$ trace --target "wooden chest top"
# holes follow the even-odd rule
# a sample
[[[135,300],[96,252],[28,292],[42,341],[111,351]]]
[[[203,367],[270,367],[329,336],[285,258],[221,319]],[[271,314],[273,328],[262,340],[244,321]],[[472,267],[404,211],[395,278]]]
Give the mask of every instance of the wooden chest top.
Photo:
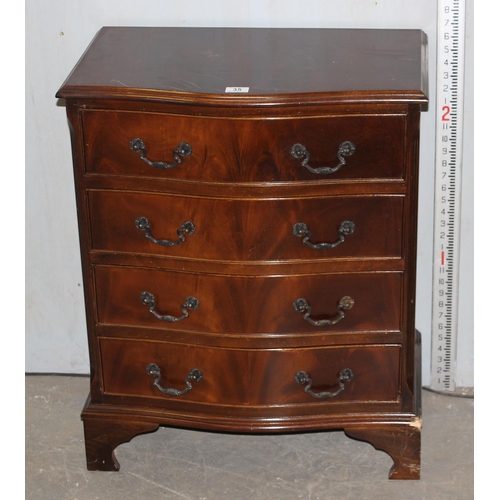
[[[318,100],[334,102],[341,100],[383,101],[426,102],[427,86],[426,58],[427,36],[420,30],[306,29],[228,28],[180,28],[104,27],[100,31],[58,93],[57,97],[89,97],[101,99],[118,96],[145,99],[191,99],[193,94],[217,101],[222,94],[226,100],[251,103],[282,95],[284,101],[296,101],[297,94],[318,94]],[[226,89],[239,86],[243,91],[231,92]]]

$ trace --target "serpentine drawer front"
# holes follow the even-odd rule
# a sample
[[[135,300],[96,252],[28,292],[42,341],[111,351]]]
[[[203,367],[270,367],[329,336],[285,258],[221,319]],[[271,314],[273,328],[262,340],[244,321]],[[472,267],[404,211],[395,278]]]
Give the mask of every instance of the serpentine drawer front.
[[[88,469],[119,470],[113,450],[120,444],[162,425],[235,432],[267,432],[342,429],[350,436],[370,442],[394,458],[391,479],[419,478],[421,421],[419,335],[415,330],[415,300],[419,123],[421,106],[426,104],[426,35],[417,30],[378,30],[179,28],[102,28],[58,93],[65,101],[71,132],[90,356],[90,395],[82,413]]]
[[[185,272],[118,266],[96,266],[95,271],[96,292],[99,324],[146,326],[153,328],[170,328],[174,322],[177,329],[221,333],[289,333],[314,331],[321,327],[322,331],[400,331],[401,323],[400,309],[403,273],[399,272],[346,273],[313,275],[250,277]],[[311,320],[338,320],[334,328],[324,325],[317,326],[304,319],[305,309],[301,310],[298,299],[306,300],[311,309]],[[188,316],[183,319],[183,308]],[[175,322],[170,316],[178,318]],[[189,305],[189,296],[193,299]]]
[[[82,114],[88,173],[146,176],[192,180],[248,182],[312,180],[320,173],[314,170],[326,164],[332,171],[338,168],[336,177],[342,179],[377,178],[402,178],[403,167],[405,115],[371,116],[362,115],[269,120],[213,119],[146,113],[114,113],[89,111]],[[310,156],[307,167],[302,165],[307,156],[306,151]]]
[[[403,195],[332,197],[290,199],[252,199],[248,200],[195,197],[185,197],[121,191],[89,191],[89,199],[92,227],[92,247],[96,250],[178,256],[183,258],[239,261],[301,259],[311,260],[345,258],[402,257],[402,228],[404,199]]]
[[[104,394],[125,397],[141,397],[141,405],[182,406],[189,402],[220,405],[219,412],[223,413],[223,406],[230,405],[241,406],[308,405],[322,403],[335,407],[342,403],[342,411],[353,410],[345,405],[364,404],[368,412],[379,403],[397,403],[399,396],[399,367],[400,345],[352,346],[273,350],[231,349],[104,338],[100,340],[103,359]],[[311,387],[305,392],[306,385],[301,378],[301,372],[307,373],[312,381]],[[185,379],[192,370],[197,370],[200,375]],[[166,392],[170,388],[174,390],[173,395]],[[343,371],[345,376],[338,381]],[[185,392],[179,395],[174,391]]]

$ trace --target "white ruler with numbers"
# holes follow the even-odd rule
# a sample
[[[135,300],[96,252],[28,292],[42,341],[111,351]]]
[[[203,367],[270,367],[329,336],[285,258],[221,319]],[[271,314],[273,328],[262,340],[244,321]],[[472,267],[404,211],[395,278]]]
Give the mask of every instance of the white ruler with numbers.
[[[431,389],[445,391],[455,391],[455,381],[457,350],[458,288],[459,275],[460,219],[462,156],[463,124],[463,93],[465,46],[465,0],[438,0],[437,53],[437,86],[436,101],[437,107],[436,138],[435,197],[432,326]]]

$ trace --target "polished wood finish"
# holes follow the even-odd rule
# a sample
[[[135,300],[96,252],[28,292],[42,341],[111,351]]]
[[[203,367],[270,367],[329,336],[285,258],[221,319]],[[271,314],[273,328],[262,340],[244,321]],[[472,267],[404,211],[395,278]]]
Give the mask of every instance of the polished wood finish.
[[[403,140],[405,123],[404,116],[356,114],[288,119],[284,118],[268,121],[258,120],[207,118],[149,113],[117,113],[89,111],[82,114],[85,136],[85,151],[87,159],[87,173],[151,176],[160,178],[191,179],[226,182],[258,182],[315,180],[318,176],[301,166],[301,160],[293,157],[291,153],[292,145],[302,143],[311,155],[310,165],[314,168],[322,166],[335,167],[339,162],[337,155],[341,142],[348,141],[360,146],[352,155],[346,158],[346,167],[339,170],[336,179],[397,179],[403,177]],[[130,147],[129,142],[137,137],[143,140],[150,161],[173,162],[172,152],[182,141],[192,145],[192,153],[183,159],[179,167],[163,170],[147,165]]]
[[[350,273],[286,276],[247,277],[239,276],[163,271],[155,269],[131,268],[120,266],[95,266],[95,277],[99,324],[107,324],[145,326],[152,328],[171,328],[171,324],[152,315],[140,299],[142,292],[146,291],[154,294],[159,314],[181,316],[181,305],[188,296],[195,296],[200,302],[199,308],[189,313],[189,317],[175,324],[176,329],[184,330],[226,333],[276,333],[313,332],[319,329],[325,332],[399,331],[401,327],[400,310],[403,274],[399,272],[371,273]],[[345,311],[345,318],[330,327],[316,327],[303,320],[303,314],[295,311],[293,302],[304,297],[312,308],[312,318],[316,320],[336,318],[340,299],[350,296],[354,301],[352,308]]]
[[[102,28],[57,95],[65,99],[71,134],[90,353],[91,381],[89,399],[82,413],[89,470],[118,470],[113,448],[137,435],[167,425],[230,432],[283,432],[340,429],[389,453],[395,463],[391,479],[418,478],[420,450],[420,361],[415,322],[416,236],[420,110],[426,102],[426,36],[418,30],[213,29],[203,28]],[[339,165],[339,145],[351,140],[356,150],[335,173],[310,173],[290,151],[297,142],[308,148],[311,169]],[[335,243],[342,221],[353,221],[356,230],[335,248],[313,249],[293,234],[293,225],[307,223],[313,243]],[[190,143],[193,152],[172,168],[161,169],[147,164],[129,145],[133,138],[143,139],[148,160],[171,163],[180,141]],[[197,229],[181,244],[168,247],[151,242],[134,223],[139,216],[148,218],[153,238],[175,241],[181,224],[190,220]],[[144,290],[154,294],[158,314],[181,317],[181,306],[189,295],[198,298],[200,305],[179,322],[157,319],[140,300]],[[340,371],[349,367],[355,374],[340,393],[321,399],[309,395],[293,376],[302,369],[311,377],[311,391],[336,393]],[[204,375],[183,395],[174,396],[162,393],[145,367],[152,362],[161,369],[160,386],[183,390],[189,371],[197,367]],[[297,298],[308,300],[313,321],[340,319],[334,324],[311,324],[292,305]],[[352,308],[339,311],[339,302],[346,295],[355,300]],[[250,87],[244,94],[225,91],[235,84]]]
[[[385,102],[394,100],[426,103],[427,80],[426,61],[427,44],[426,35],[418,30],[298,29],[179,28],[160,29],[154,28],[104,27],[96,36],[91,47],[84,55],[59,92],[60,97],[84,97],[99,98],[116,97],[133,99],[142,96],[152,99],[192,102],[215,102],[226,106],[233,100],[246,102],[245,96],[238,95],[227,98],[224,88],[235,86],[250,86],[252,96],[260,97],[260,102],[275,103],[283,95],[290,100],[301,103],[305,94],[310,102],[330,99],[334,93],[339,101],[366,101]]]
[[[132,421],[123,421],[118,424],[115,419],[103,418],[84,418],[84,431],[88,470],[111,471],[118,471],[120,467],[113,450],[119,445],[128,442],[134,437],[140,434],[152,432],[158,429],[159,424],[140,420]]]
[[[309,260],[349,258],[402,258],[402,234],[404,197],[400,195],[382,196],[321,197],[282,199],[230,199],[160,195],[145,193],[102,190],[88,192],[92,225],[92,248],[98,251],[167,255],[191,259],[238,261]],[[305,222],[311,232],[311,242],[316,243],[326,242],[332,244],[339,240],[338,232],[343,221],[351,221],[356,225],[353,234],[345,235],[345,241],[332,249],[312,249],[293,234],[293,227],[296,223]],[[196,228],[194,235],[186,237],[186,243],[169,247],[154,243],[145,238],[145,233],[134,227],[134,221],[141,216],[147,218],[150,223],[152,235],[157,239],[178,241],[177,230],[185,221],[192,221]]]
[[[348,427],[344,430],[347,435],[356,439],[369,442],[377,449],[384,451],[390,455],[394,462],[389,474],[389,479],[420,479],[421,422],[419,419],[415,419],[411,425],[404,425],[353,427]]]
[[[349,411],[349,402],[365,403],[396,402],[399,397],[399,369],[400,345],[352,346],[271,350],[265,349],[229,349],[179,344],[103,338],[100,342],[103,361],[104,394],[127,396],[142,396],[144,405],[158,404],[168,407],[173,402],[150,383],[153,378],[146,373],[146,367],[151,363],[157,364],[163,373],[161,385],[181,389],[185,387],[184,379],[194,367],[202,371],[204,379],[193,383],[193,389],[180,398],[178,404],[194,403],[218,405],[220,414],[227,412],[226,405],[245,406],[310,405],[323,402],[304,392],[304,386],[294,381],[294,375],[301,370],[306,371],[314,382],[312,391],[332,391],[336,389],[340,371],[347,368],[354,372],[354,380],[345,383],[345,390],[335,397],[329,398],[328,411]],[[160,401],[150,402],[151,397]],[[333,407],[342,406],[341,410]]]

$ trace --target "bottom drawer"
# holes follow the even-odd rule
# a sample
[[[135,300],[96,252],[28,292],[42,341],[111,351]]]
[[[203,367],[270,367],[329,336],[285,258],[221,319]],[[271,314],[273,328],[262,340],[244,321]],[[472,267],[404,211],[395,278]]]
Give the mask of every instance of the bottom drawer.
[[[196,346],[153,341],[107,338],[100,338],[104,391],[105,395],[138,398],[145,404],[167,406],[184,402],[217,405],[246,406],[267,406],[324,403],[377,403],[398,401],[400,392],[400,345],[361,345],[311,348],[263,349],[244,349]]]

